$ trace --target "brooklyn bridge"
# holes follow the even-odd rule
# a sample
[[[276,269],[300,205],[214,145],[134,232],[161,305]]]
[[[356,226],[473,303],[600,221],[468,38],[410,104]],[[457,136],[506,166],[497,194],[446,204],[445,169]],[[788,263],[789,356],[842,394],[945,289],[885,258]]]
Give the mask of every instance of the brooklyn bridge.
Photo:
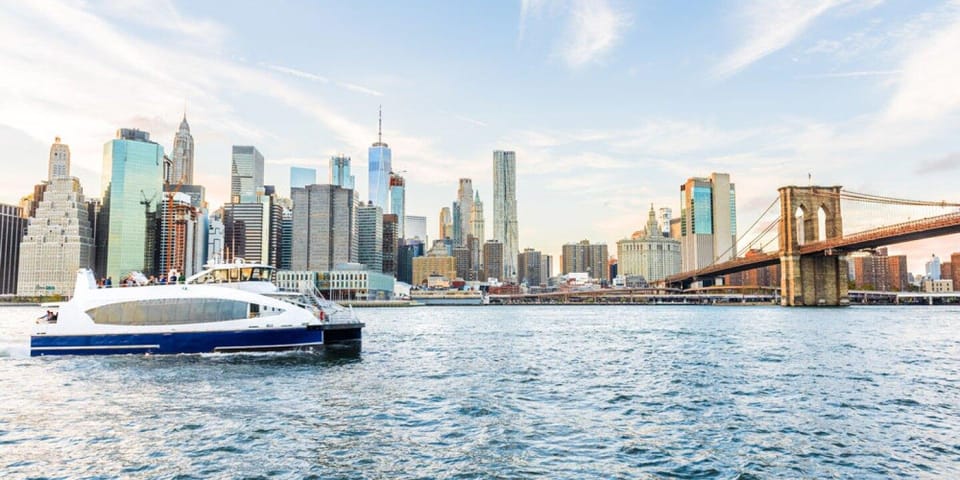
[[[702,268],[670,276],[660,282],[660,286],[684,290],[699,282],[708,284],[718,277],[777,264],[781,266],[780,292],[781,304],[785,306],[840,306],[849,304],[847,255],[856,251],[956,233],[960,233],[960,203],[901,199],[846,191],[841,186],[786,186],[778,189],[779,195],[752,225],[740,235],[734,245],[742,246],[736,251],[719,252],[716,258],[727,258]],[[852,209],[856,211],[844,226],[843,211]]]

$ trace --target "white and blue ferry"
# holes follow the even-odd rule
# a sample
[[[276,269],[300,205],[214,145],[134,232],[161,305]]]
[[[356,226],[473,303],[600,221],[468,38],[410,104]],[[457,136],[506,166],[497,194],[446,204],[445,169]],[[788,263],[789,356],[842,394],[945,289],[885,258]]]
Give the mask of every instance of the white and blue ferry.
[[[83,268],[78,273],[73,299],[61,305],[55,318],[38,321],[31,339],[31,355],[142,354],[163,354],[287,350],[311,350],[334,343],[359,344],[363,325],[350,310],[323,299],[312,286],[303,285],[300,292],[279,292],[272,280],[274,271],[270,266],[237,263],[217,265],[179,284],[99,288],[91,271]]]

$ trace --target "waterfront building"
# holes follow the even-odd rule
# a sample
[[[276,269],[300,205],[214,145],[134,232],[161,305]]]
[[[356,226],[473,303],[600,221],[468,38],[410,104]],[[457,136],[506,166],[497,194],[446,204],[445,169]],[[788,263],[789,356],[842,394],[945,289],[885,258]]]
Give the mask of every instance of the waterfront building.
[[[0,294],[13,294],[18,292],[18,280],[25,270],[29,268],[31,276],[36,268],[36,260],[43,260],[36,257],[31,249],[32,241],[27,243],[26,250],[21,242],[27,229],[28,220],[22,216],[22,210],[19,206],[0,204]],[[70,248],[66,245],[56,244],[57,249],[50,252],[59,255],[64,248]],[[25,250],[30,253],[25,263],[22,255]],[[71,276],[75,275],[76,269],[70,271]],[[60,182],[63,177],[57,177],[56,182]],[[88,254],[88,266],[91,259]],[[93,246],[91,241],[87,246]],[[54,220],[59,223],[60,218]],[[39,221],[35,221],[39,228]],[[81,200],[80,205],[84,205]]]
[[[390,202],[389,213],[396,215],[398,235],[400,239],[405,238],[405,179],[401,175],[391,172],[389,179],[389,190]]]
[[[377,272],[367,270],[360,264],[354,263],[338,264],[335,269],[327,271],[278,271],[276,275],[278,288],[289,291],[299,291],[301,281],[311,282],[327,299],[335,301],[362,300],[388,300],[392,298],[394,283],[393,277]]]
[[[116,138],[105,144],[102,172],[102,204],[96,228],[96,272],[102,277],[111,277],[116,282],[133,271],[142,272],[151,267],[155,245],[155,224],[157,204],[162,200],[162,162],[164,154],[163,147],[150,140],[148,132],[132,129],[119,129]]]
[[[737,233],[736,222],[735,185],[731,183],[729,175],[724,173],[712,173],[709,178],[692,177],[680,186],[681,198],[680,228],[681,254],[681,271],[695,270],[735,258],[737,253],[736,237]]]
[[[599,243],[591,244],[588,239],[577,243],[570,243],[563,245],[561,260],[561,274],[580,273],[587,273],[590,278],[602,281],[609,281],[608,260],[608,249],[606,243]]]
[[[472,186],[472,180],[469,178],[460,178],[459,183],[457,200],[456,204],[459,212],[459,235],[456,240],[458,245],[466,246],[467,240],[467,236],[471,234],[473,225],[472,216],[474,211],[473,206],[474,194]]]
[[[428,243],[427,228],[427,220],[425,216],[419,216],[405,215],[404,226],[404,239],[413,240],[418,240],[425,245]]]
[[[194,140],[190,132],[190,129],[184,113],[183,118],[176,133],[174,138],[172,156],[170,166],[169,183],[193,185],[194,161]]]
[[[382,241],[382,255],[383,273],[391,276],[396,277],[397,273],[398,251],[401,240],[399,233],[399,224],[398,220],[399,216],[395,214],[384,214],[382,217],[383,230]]]
[[[49,154],[48,167],[48,181],[52,181],[58,178],[70,177],[70,150],[68,145],[61,143],[61,137],[55,137],[55,141],[51,146]]]
[[[941,263],[940,258],[933,253],[930,260],[925,263],[925,274],[926,278],[933,280],[940,280],[941,267]]]
[[[308,185],[306,188],[293,188],[293,244],[291,258],[291,266],[293,270],[309,270],[324,271],[333,270],[335,265],[343,263],[354,263],[358,261],[357,203],[354,190],[334,185]]]
[[[355,178],[351,173],[351,157],[340,154],[331,157],[329,167],[329,181],[331,185],[337,186],[351,190],[355,189]]]
[[[440,212],[439,219],[439,232],[438,230],[439,239],[453,239],[453,219],[450,207],[443,207]]]
[[[192,205],[190,196],[184,193],[165,192],[163,199],[159,206],[158,248],[155,253],[155,264],[157,268],[152,273],[158,276],[168,275],[174,269],[182,279],[201,271],[206,258],[208,224],[205,213]]]
[[[518,269],[518,279],[520,283],[532,287],[545,285],[548,277],[544,277],[542,269],[543,263],[542,253],[531,248],[527,248],[518,255],[517,263]]]
[[[897,291],[909,291],[909,276],[907,268],[907,259],[905,255],[898,255],[894,256],[888,255],[886,248],[878,248],[874,253],[863,255],[851,255],[849,260],[853,263],[854,288],[858,290]]]
[[[236,204],[254,202],[260,191],[264,186],[264,156],[253,146],[235,146],[232,149],[231,184],[231,202]]]
[[[378,140],[368,150],[368,177],[369,199],[374,205],[379,207],[383,210],[388,209],[388,196],[389,176],[392,171],[391,160],[391,151],[388,145],[382,141],[382,111],[381,109],[378,124]]]
[[[493,172],[494,194],[493,205],[494,239],[500,242],[503,246],[503,271],[498,278],[505,279],[515,279],[517,274],[515,262],[519,251],[518,226],[516,194],[516,156],[514,151],[493,151]]]
[[[950,262],[945,262],[941,263],[940,270],[940,279],[949,279],[952,281],[953,277],[952,268],[952,261]]]
[[[429,255],[419,256],[412,259],[413,272],[411,285],[425,285],[430,276],[439,276],[448,280],[452,280],[457,277],[456,262],[454,256],[444,255]]]
[[[413,239],[405,239],[399,246],[397,266],[397,279],[408,284],[413,285],[413,259],[424,255],[425,251],[424,247],[425,243],[421,240]]]
[[[483,273],[482,281],[489,281],[492,279],[503,280],[503,277],[497,275],[502,275],[504,271],[504,245],[498,240],[492,239],[487,241],[483,245]]]
[[[363,265],[369,270],[377,272],[383,272],[383,209],[369,201],[367,205],[358,207],[357,212],[358,250],[358,262]]]
[[[945,293],[954,291],[953,283],[952,279],[926,279],[923,281],[922,288],[923,292],[930,293]]]
[[[308,185],[317,184],[317,172],[315,168],[290,167],[290,185],[291,193],[293,188],[303,188]]]
[[[280,245],[279,264],[278,269],[285,270],[291,270],[291,265],[293,238],[293,218],[292,209],[287,208],[283,208],[281,220],[281,234]]]
[[[73,288],[77,278],[77,269],[94,267],[94,231],[90,221],[90,212],[84,199],[80,181],[75,177],[57,177],[48,187],[37,209],[36,215],[31,219],[22,242],[18,238],[19,248],[19,272],[14,281],[17,294],[26,296],[45,295],[73,295]],[[15,267],[18,263],[14,258],[12,263]],[[7,260],[1,259],[0,264],[4,264]]]
[[[636,232],[628,239],[623,239],[617,242],[617,274],[626,276],[641,275],[650,283],[680,272],[681,264],[681,241],[663,236],[662,227],[658,222],[656,213],[651,205],[645,230]]]
[[[225,259],[225,252],[224,247],[225,243],[225,228],[224,224],[220,218],[211,218],[208,225],[207,246],[207,256],[206,261],[213,264],[222,263]]]
[[[730,286],[773,287],[780,287],[781,278],[781,268],[779,264],[768,266],[731,274],[725,275],[723,284]],[[765,254],[761,249],[749,249],[743,257],[747,259]]]

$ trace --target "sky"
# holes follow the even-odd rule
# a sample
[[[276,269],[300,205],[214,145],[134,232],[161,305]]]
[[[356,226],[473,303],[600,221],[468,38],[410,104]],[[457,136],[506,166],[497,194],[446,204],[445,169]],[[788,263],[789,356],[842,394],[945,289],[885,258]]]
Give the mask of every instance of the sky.
[[[438,211],[456,198],[459,177],[471,177],[485,205],[487,237],[492,235],[492,151],[515,150],[520,244],[559,256],[562,244],[586,239],[607,243],[614,256],[617,241],[644,227],[650,205],[680,209],[679,185],[689,177],[728,172],[737,189],[738,225],[748,226],[776,196],[779,185],[841,185],[853,191],[907,198],[960,202],[960,1],[778,0],[700,2],[588,0],[345,2],[182,2],[166,0],[45,1],[0,3],[0,143],[3,147],[0,202],[15,203],[46,175],[49,146],[57,135],[72,148],[72,173],[80,178],[87,196],[100,197],[103,145],[122,127],[141,128],[170,151],[175,130],[185,111],[196,143],[195,183],[204,184],[213,209],[228,199],[231,145],[255,145],[266,157],[265,181],[288,193],[290,166],[316,167],[325,183],[331,154],[349,154],[362,198],[367,198],[367,147],[376,140],[378,107],[383,107],[383,137],[393,150],[393,167],[407,178],[407,214],[427,216],[430,237],[436,236]],[[960,235],[894,246],[891,252],[910,254],[910,269],[917,273],[931,253],[944,257],[960,249]],[[862,218],[890,225],[919,213],[891,208],[868,211]]]

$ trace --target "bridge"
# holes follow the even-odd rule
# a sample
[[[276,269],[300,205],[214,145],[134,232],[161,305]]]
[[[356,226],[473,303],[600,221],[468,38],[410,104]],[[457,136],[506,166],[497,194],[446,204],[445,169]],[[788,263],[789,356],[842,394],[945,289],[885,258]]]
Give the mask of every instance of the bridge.
[[[849,304],[847,254],[856,251],[938,236],[960,233],[960,204],[941,201],[908,200],[846,191],[839,186],[788,186],[779,188],[779,196],[728,251],[720,253],[716,258],[734,258],[667,277],[661,283],[667,287],[687,289],[695,282],[712,280],[725,275],[778,264],[781,268],[781,304],[785,306],[807,306],[820,305],[837,306]],[[842,203],[857,205],[865,211],[855,216],[858,220],[887,220],[883,213],[892,208],[907,207],[915,217],[918,208],[925,212],[921,217],[874,227],[859,226],[859,231],[844,234]],[[743,249],[731,255],[733,249],[752,232],[754,237]],[[772,220],[763,221],[778,203],[780,215]],[[764,249],[774,243],[780,248],[772,252]],[[758,225],[765,226],[753,232]]]

